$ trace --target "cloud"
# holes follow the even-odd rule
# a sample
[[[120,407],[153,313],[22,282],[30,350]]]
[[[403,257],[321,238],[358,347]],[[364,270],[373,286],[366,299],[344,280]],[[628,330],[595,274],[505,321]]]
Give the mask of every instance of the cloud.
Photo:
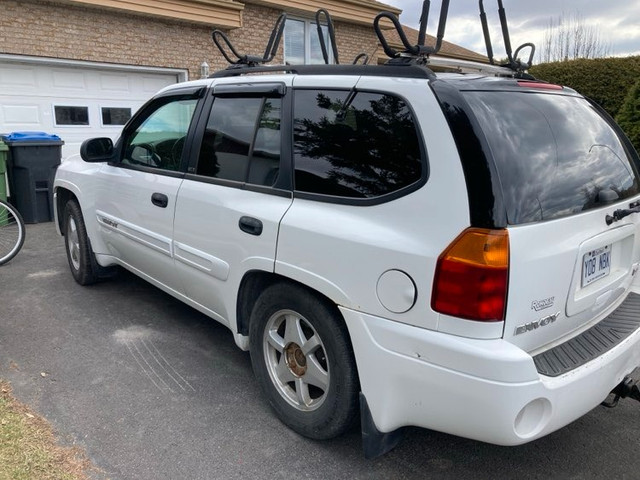
[[[578,14],[583,18],[586,25],[596,27],[599,31],[603,43],[611,43],[612,54],[623,56],[633,54],[640,54],[640,2],[616,0],[605,2],[598,0],[537,0],[533,2],[524,2],[512,0],[503,0],[514,47],[526,42],[533,42],[540,47],[546,30],[551,20]],[[445,39],[480,53],[485,53],[485,49],[479,17],[478,4],[474,1],[450,3]],[[415,0],[382,0],[403,10],[401,22],[417,29],[421,12],[422,2]],[[497,1],[485,0],[484,3],[491,29],[491,34],[497,57],[501,56],[504,50],[497,12]],[[431,5],[428,32],[432,34],[436,31],[439,14],[440,2],[434,1]]]

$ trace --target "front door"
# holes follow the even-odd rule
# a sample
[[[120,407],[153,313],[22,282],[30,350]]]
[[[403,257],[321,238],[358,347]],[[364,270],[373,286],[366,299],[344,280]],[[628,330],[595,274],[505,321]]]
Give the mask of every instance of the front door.
[[[102,168],[98,187],[105,190],[97,198],[95,208],[99,232],[110,254],[119,259],[122,264],[152,282],[171,290],[182,292],[183,288],[174,270],[172,239],[177,194],[184,177],[184,169],[181,163],[187,136],[199,99],[197,93],[160,97],[148,104],[125,131],[120,143],[120,161],[106,165]]]

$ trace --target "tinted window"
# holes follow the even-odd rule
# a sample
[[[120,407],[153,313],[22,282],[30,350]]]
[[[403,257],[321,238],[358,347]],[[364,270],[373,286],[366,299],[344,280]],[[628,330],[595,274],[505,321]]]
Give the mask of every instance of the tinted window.
[[[101,110],[102,116],[102,122],[104,126],[111,125],[125,125],[131,117],[131,108],[104,107],[103,106]]]
[[[78,106],[54,106],[56,125],[89,125],[88,107]]]
[[[322,91],[302,90],[295,93],[294,151],[295,157],[295,187],[298,191],[353,198],[368,198],[380,196],[399,190],[420,180],[423,168],[417,131],[411,111],[403,100],[396,97],[374,93],[358,93],[354,95],[344,91]]]
[[[614,130],[586,100],[569,96],[508,92],[465,92],[465,96],[479,121],[487,139],[497,167],[504,196],[509,224],[518,224],[557,218],[581,212],[639,194],[637,174]]]
[[[246,183],[270,186],[274,184],[279,170],[280,158],[280,134],[281,102],[280,98],[227,98],[221,97],[215,99],[203,139],[196,173],[200,175]]]
[[[124,153],[122,162],[126,164],[146,166],[174,171],[179,170],[186,137],[198,99],[185,99],[181,97],[173,99],[163,99],[158,103],[153,105],[134,130],[126,133]]]

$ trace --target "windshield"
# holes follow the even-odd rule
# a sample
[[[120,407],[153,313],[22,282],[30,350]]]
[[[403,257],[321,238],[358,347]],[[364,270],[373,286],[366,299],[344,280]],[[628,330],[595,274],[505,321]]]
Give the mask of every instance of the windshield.
[[[589,102],[579,97],[519,92],[479,92],[475,91],[462,94],[470,105],[485,135],[497,168],[510,224],[520,224],[568,216],[630,197],[639,193],[638,176],[635,166],[630,160],[617,134],[611,126]]]

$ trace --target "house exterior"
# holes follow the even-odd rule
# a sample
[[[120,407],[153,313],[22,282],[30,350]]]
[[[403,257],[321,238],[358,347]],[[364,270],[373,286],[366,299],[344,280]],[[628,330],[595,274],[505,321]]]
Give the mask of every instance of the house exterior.
[[[318,8],[326,8],[333,17],[341,63],[349,63],[361,51],[370,55],[372,64],[385,56],[371,26],[376,15],[383,9],[400,15],[399,9],[371,0],[30,0],[3,0],[0,12],[0,133],[35,130],[58,134],[65,142],[63,158],[78,151],[82,140],[95,136],[117,137],[123,124],[155,92],[168,84],[202,77],[204,63],[213,71],[228,66],[211,40],[212,29],[225,31],[240,53],[262,55],[276,19],[284,11],[288,16],[283,42],[273,63],[321,62],[314,16]]]

